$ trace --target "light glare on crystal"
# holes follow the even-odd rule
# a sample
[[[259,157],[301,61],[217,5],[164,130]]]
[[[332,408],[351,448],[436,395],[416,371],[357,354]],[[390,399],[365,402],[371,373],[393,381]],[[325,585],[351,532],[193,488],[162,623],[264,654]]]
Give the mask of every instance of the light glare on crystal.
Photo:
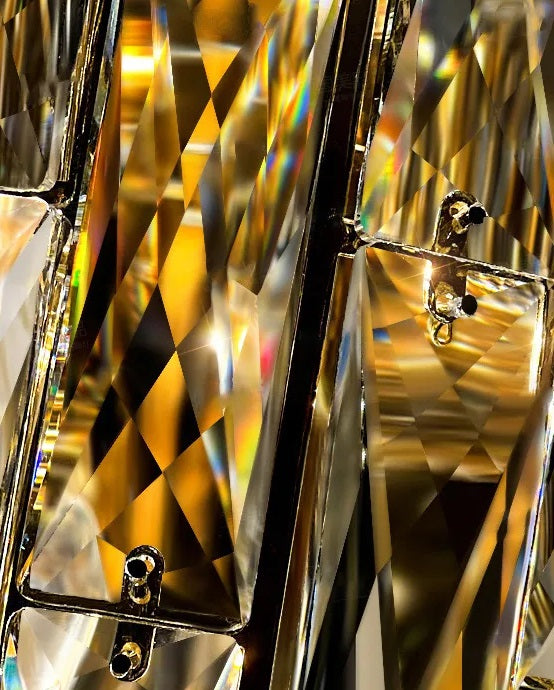
[[[131,685],[127,682],[117,680],[110,674],[109,665],[117,621],[76,614],[28,608],[16,613],[11,620],[4,646],[5,663],[0,684],[2,690],[75,690],[87,688],[98,690],[126,690],[131,687],[149,690],[182,690],[186,688],[201,688],[205,690],[238,690],[243,666],[243,651],[231,637],[190,632],[179,630],[156,637],[147,674]]]
[[[468,256],[476,260],[544,276],[551,275],[554,264],[553,227],[554,157],[552,111],[554,48],[554,2],[511,0],[444,2],[437,0],[420,0],[416,4],[367,158],[361,206],[362,235],[367,238],[383,238],[430,249],[436,211],[444,195],[456,188],[473,194],[483,203],[489,215],[482,227],[469,237]]]
[[[30,570],[30,586],[47,592],[112,601],[119,599],[124,556],[135,546],[146,543],[161,549],[166,561],[161,606],[223,616],[233,622],[248,615],[259,550],[286,367],[296,297],[292,288],[302,244],[310,185],[316,159],[314,117],[340,2],[253,3],[203,0],[192,9],[184,0],[153,1],[139,10],[131,3],[125,4],[113,79],[95,162],[73,276],[72,339],[64,381],[65,400],[51,422],[59,434],[52,453],[45,452],[40,472],[50,473],[34,509],[41,512],[39,532]]]
[[[0,476],[3,482],[7,462],[16,444],[20,409],[24,403],[20,399],[25,388],[29,362],[29,354],[32,348],[41,277],[46,264],[54,222],[48,211],[47,203],[35,198],[24,198],[0,195]]]

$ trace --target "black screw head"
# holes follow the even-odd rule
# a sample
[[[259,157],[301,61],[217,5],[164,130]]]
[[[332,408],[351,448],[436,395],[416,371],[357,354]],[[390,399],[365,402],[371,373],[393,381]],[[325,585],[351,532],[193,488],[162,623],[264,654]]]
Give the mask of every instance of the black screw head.
[[[487,215],[484,207],[479,204],[475,204],[469,207],[468,216],[470,223],[478,225],[482,223]]]
[[[475,314],[478,308],[478,304],[476,299],[473,295],[465,294],[461,301],[461,308],[466,315],[471,316]]]

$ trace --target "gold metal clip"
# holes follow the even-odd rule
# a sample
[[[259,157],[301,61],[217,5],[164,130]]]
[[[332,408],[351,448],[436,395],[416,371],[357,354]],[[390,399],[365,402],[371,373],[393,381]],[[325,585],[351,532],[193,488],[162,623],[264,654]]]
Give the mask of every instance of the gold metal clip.
[[[453,333],[453,323],[457,318],[473,315],[477,309],[477,301],[474,296],[466,293],[467,267],[456,259],[466,256],[467,234],[472,226],[482,223],[487,214],[484,208],[477,199],[468,193],[457,190],[447,195],[442,202],[437,216],[432,251],[443,256],[436,256],[429,262],[424,282],[424,303],[429,314],[429,328],[432,340],[438,346],[448,345],[452,341]]]

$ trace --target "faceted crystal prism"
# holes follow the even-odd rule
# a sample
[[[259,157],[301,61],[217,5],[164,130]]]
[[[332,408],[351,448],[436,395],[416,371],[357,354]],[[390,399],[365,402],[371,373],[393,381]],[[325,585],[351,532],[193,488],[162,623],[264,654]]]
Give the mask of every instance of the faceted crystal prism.
[[[117,624],[114,620],[63,612],[26,608],[12,616],[3,648],[4,668],[0,685],[1,690],[54,690],[165,690],[238,690],[243,666],[243,650],[230,637],[198,633],[182,630],[158,630],[147,673],[138,681],[131,683],[117,680],[110,672],[109,664]]]
[[[513,690],[513,679],[521,676],[522,639],[535,556],[538,548],[537,519],[546,480],[551,443],[550,410],[552,395],[551,335],[554,324],[544,283],[472,265],[467,275],[467,291],[478,301],[476,314],[453,323],[452,343],[440,345],[433,338],[423,287],[431,267],[431,254],[422,259],[392,248],[358,250],[353,270],[341,263],[338,270],[353,272],[344,314],[334,389],[327,426],[315,423],[311,431],[321,435],[312,442],[327,458],[329,473],[318,486],[327,506],[313,513],[311,532],[317,545],[303,573],[310,603],[295,633],[302,642],[292,683],[276,682],[273,687],[312,688],[327,678],[330,687],[370,690]],[[315,415],[325,415],[329,388],[316,402]],[[330,325],[330,339],[336,338],[336,321]],[[548,580],[548,566],[540,581]],[[361,398],[364,424],[360,423]]]
[[[23,587],[38,597],[51,594],[85,598],[79,603],[89,607],[119,600],[125,555],[141,543],[157,547],[165,558],[161,605],[168,616],[182,611],[218,617],[220,625],[236,625],[248,616],[257,565],[299,287],[304,230],[319,141],[318,100],[340,3],[336,0],[304,2],[154,0],[138,4],[126,1],[110,94],[100,137],[73,275],[72,340],[60,395],[38,469],[28,542],[33,546],[33,521],[40,519],[37,540],[22,567]]]
[[[435,213],[446,193],[457,188],[476,195],[490,214],[481,229],[470,237],[468,249],[469,258],[543,276],[551,276],[554,268],[553,196],[554,192],[554,1],[543,0],[417,0],[367,158],[360,210],[361,235],[368,240],[383,238],[418,247],[431,247]]]
[[[40,361],[40,320],[46,306],[43,302],[52,286],[53,258],[58,240],[63,239],[60,216],[39,199],[0,195],[0,466],[1,510],[3,512],[9,478],[13,470],[19,438],[18,434],[31,384],[30,379],[31,371],[39,380],[43,374],[38,369],[45,363]],[[40,400],[40,387],[36,387],[32,390]]]
[[[85,3],[77,0],[41,2],[37,0],[18,2],[14,0],[0,0],[1,29],[0,34],[0,73],[2,77],[0,105],[0,188],[39,191],[50,189],[61,176],[61,164],[66,164],[71,154],[74,119],[85,84],[78,83],[93,33],[96,8],[103,5],[102,0]]]
[[[521,655],[517,679],[522,682],[521,688],[550,689],[554,688],[554,525],[553,509],[554,503],[554,482],[551,476],[545,491],[542,509],[539,520],[537,542],[537,557],[528,602],[529,610],[524,631]]]
[[[361,290],[363,365],[368,446],[367,450],[377,579],[360,630],[362,634],[381,619],[383,687],[464,688],[479,690],[507,688],[514,668],[520,622],[523,618],[528,572],[532,562],[533,537],[548,454],[547,410],[550,399],[551,373],[543,353],[544,287],[540,284],[473,272],[468,273],[468,292],[477,298],[478,312],[470,318],[455,320],[452,344],[442,347],[432,342],[428,329],[428,315],[420,304],[424,261],[381,250],[369,250],[358,260],[367,276]],[[542,399],[540,372],[544,364],[547,392]]]
[[[346,683],[343,672],[357,606],[363,605],[365,572],[374,577],[371,565],[371,524],[363,524],[358,533],[349,529],[360,509],[369,507],[360,488],[360,478],[363,472],[362,421],[362,390],[359,315],[359,296],[355,289],[349,290],[352,274],[352,257],[340,256],[336,271],[327,329],[319,373],[293,545],[271,683],[271,690],[318,688],[354,690]],[[342,582],[344,589],[338,593],[339,607],[332,603],[336,581]],[[345,571],[340,565],[344,552],[355,557]],[[362,547],[361,560],[356,560],[356,553]],[[366,680],[376,675],[373,667]]]

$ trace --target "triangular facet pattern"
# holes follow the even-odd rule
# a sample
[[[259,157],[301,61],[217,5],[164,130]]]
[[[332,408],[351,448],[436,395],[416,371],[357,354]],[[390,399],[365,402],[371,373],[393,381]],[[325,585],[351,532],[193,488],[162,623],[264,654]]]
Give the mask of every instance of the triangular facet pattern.
[[[433,242],[434,219],[442,197],[455,188],[471,193],[483,203],[490,216],[482,227],[470,232],[467,255],[472,259],[548,277],[554,272],[554,129],[551,103],[554,56],[554,3],[535,0],[456,2],[437,0],[418,0],[368,153],[361,205],[362,234],[368,239],[383,238],[429,249]]]
[[[190,632],[182,630],[167,631],[155,638],[147,673],[139,680],[131,683],[115,679],[110,672],[109,663],[118,621],[83,615],[37,609],[23,609],[12,617],[4,645],[5,662],[0,687],[3,690],[76,690],[88,688],[116,690],[238,690],[243,666],[243,651],[231,637]]]
[[[140,4],[125,2],[110,94],[100,136],[73,276],[72,341],[65,371],[63,408],[53,422],[58,440],[41,455],[48,478],[34,503],[41,520],[30,570],[30,586],[50,593],[96,599],[119,600],[122,558],[133,548],[145,543],[162,550],[166,565],[160,606],[240,620],[248,615],[263,526],[286,367],[277,365],[288,358],[294,313],[297,270],[318,148],[317,113],[322,80],[340,7],[340,0],[295,3],[156,0]],[[95,574],[87,585],[84,573]]]
[[[304,571],[307,605],[296,615],[286,608],[281,634],[296,634],[301,641],[293,670],[296,686],[305,689],[344,687],[348,690],[497,690],[510,687],[511,678],[517,676],[521,642],[520,628],[526,617],[529,579],[536,547],[545,552],[536,590],[544,596],[532,595],[527,625],[542,623],[544,649],[535,664],[538,671],[548,666],[554,610],[551,529],[544,527],[548,537],[535,538],[550,441],[548,415],[551,396],[547,374],[544,389],[539,374],[550,370],[549,353],[543,351],[543,337],[553,326],[545,311],[545,286],[540,282],[470,268],[466,288],[479,302],[475,316],[454,321],[452,342],[444,347],[433,342],[423,289],[428,260],[388,249],[362,248],[355,255],[352,269],[340,262],[334,285],[352,275],[342,314],[332,313],[327,341],[335,342],[339,324],[342,331],[332,398],[327,377],[321,390],[329,417],[316,405],[311,441],[330,468],[328,476],[314,478],[313,492],[322,492],[327,506],[311,512],[311,525],[297,525],[298,538],[311,543]],[[272,688],[278,690],[288,671],[278,667],[286,657],[286,640],[279,644]],[[297,554],[293,551],[288,596],[289,608],[299,576]],[[542,642],[535,634],[535,649],[525,651],[528,669]],[[551,525],[551,496],[542,523]]]

